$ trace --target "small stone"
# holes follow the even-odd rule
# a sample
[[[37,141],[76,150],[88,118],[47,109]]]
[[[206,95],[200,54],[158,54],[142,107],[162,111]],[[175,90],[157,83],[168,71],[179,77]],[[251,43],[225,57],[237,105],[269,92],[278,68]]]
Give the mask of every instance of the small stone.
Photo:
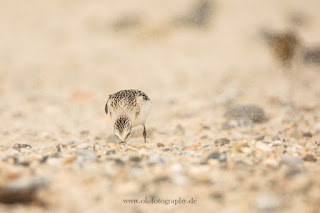
[[[61,152],[63,148],[65,148],[63,149],[67,148],[67,145],[65,144],[60,144],[56,146],[57,150],[57,152]]]
[[[266,117],[264,111],[261,107],[254,105],[238,105],[230,107],[226,110],[226,111],[224,115],[227,120],[239,120],[243,119],[246,120],[246,119],[250,120],[254,123],[261,123],[265,121],[266,119]]]
[[[159,183],[166,182],[169,180],[169,177],[166,175],[161,175],[163,176],[158,176],[153,179],[154,184],[155,183]]]
[[[50,155],[47,155],[41,158],[40,163],[46,163],[49,158],[58,158],[62,157],[62,156],[61,152],[57,152]]]
[[[218,192],[214,192],[210,194],[210,197],[213,199],[217,200],[221,200],[225,197],[224,196],[222,193]]]
[[[220,153],[218,152],[212,152],[212,153],[208,155],[207,160],[212,159],[219,159],[220,157]]]
[[[64,159],[64,163],[67,164],[69,164],[73,162],[77,159],[76,156],[68,156],[70,157],[67,157]]]
[[[311,132],[306,132],[301,135],[304,137],[310,137],[311,138],[313,136]]]
[[[86,136],[90,134],[90,131],[88,130],[84,130],[80,131],[80,133],[81,136]]]
[[[121,17],[117,20],[115,22],[113,25],[113,29],[116,31],[121,31],[126,30],[137,27],[138,26],[142,23],[139,22],[141,22],[140,18],[136,15],[135,14],[132,14],[128,15]]]
[[[95,151],[87,149],[79,149],[81,150],[77,150],[75,153],[77,157],[77,158],[76,162],[81,163],[92,160],[97,160],[97,155]]]
[[[24,161],[25,162],[20,162],[16,165],[22,165],[20,166],[28,167],[30,164],[30,162]]]
[[[165,164],[167,161],[167,159],[158,154],[154,154],[148,157],[148,163],[151,164]]]
[[[282,139],[278,136],[275,136],[271,139],[274,141],[280,140]]]
[[[293,169],[289,169],[287,172],[286,170],[285,177],[292,177],[303,172],[301,171],[303,170],[294,168]]]
[[[136,162],[140,162],[142,159],[138,156],[132,156],[128,159],[131,161]]]
[[[263,211],[274,211],[280,208],[281,207],[281,203],[280,199],[276,194],[269,192],[263,192],[258,195],[254,201],[254,205],[258,210]]]
[[[315,162],[318,160],[312,155],[310,154],[307,154],[303,159],[304,161]]]
[[[207,156],[207,161],[211,159],[219,160],[219,162],[224,162],[228,159],[227,158],[225,153],[213,152]]]
[[[116,151],[114,150],[108,150],[108,152],[107,150],[105,154],[107,155],[111,155],[116,153]]]
[[[215,144],[224,144],[222,145],[226,144],[229,144],[230,140],[227,138],[220,138],[216,140],[215,139]]]
[[[13,146],[14,149],[19,150],[22,148],[30,148],[28,149],[32,148],[32,146],[28,144],[23,144],[15,143]]]
[[[159,142],[157,143],[157,147],[164,147],[165,145],[163,143]]]
[[[207,125],[203,125],[201,126],[202,130],[210,130],[211,128],[211,127]]]
[[[277,141],[272,141],[270,145],[273,146],[278,146],[282,144],[283,142],[280,140],[275,140]]]
[[[123,166],[125,164],[121,159],[117,158],[107,158],[106,160],[114,161],[115,163],[116,164],[120,166]]]
[[[302,162],[300,158],[291,156],[289,156],[285,155],[281,157],[280,164],[282,164],[290,166],[295,166],[302,165]]]
[[[260,141],[264,140],[265,136],[263,135],[258,137],[257,136],[256,141]]]
[[[41,177],[21,177],[21,178],[11,181],[8,185],[2,186],[0,184],[0,202],[5,203],[25,203],[34,201],[38,198],[36,196],[36,191],[47,186],[50,182],[47,178]]]

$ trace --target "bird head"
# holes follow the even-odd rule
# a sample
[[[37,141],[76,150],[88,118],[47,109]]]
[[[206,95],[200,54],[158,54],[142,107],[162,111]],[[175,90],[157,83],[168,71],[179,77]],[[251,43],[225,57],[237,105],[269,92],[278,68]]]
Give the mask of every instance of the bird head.
[[[120,117],[115,121],[114,128],[114,133],[116,137],[121,141],[119,142],[125,142],[127,140],[131,133],[132,125],[130,119],[129,119],[126,117]]]

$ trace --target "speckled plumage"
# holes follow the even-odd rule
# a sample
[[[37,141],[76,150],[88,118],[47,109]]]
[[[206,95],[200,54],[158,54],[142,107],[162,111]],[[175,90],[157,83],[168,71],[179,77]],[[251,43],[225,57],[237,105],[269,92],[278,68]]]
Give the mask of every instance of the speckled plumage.
[[[131,132],[132,128],[139,125],[143,125],[144,129],[143,135],[146,142],[145,122],[148,116],[151,109],[151,102],[146,94],[139,90],[123,90],[110,95],[105,107],[105,112],[110,115],[111,119],[114,124],[115,135],[123,142],[127,139]],[[124,134],[128,134],[129,131],[129,135],[122,136]]]

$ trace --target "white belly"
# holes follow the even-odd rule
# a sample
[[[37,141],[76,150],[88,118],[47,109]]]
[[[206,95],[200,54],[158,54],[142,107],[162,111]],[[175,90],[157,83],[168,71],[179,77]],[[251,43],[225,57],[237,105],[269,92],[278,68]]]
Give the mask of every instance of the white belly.
[[[134,120],[132,124],[133,127],[144,124],[145,123],[148,116],[151,110],[152,105],[150,100],[147,101],[146,100],[142,106],[141,105],[140,112],[137,118],[135,119]]]

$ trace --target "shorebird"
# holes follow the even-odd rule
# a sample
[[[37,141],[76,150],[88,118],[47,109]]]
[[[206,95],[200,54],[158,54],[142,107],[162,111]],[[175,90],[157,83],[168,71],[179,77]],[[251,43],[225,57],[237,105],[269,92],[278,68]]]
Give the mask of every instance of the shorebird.
[[[148,116],[150,112],[152,104],[150,100],[147,95],[143,92],[139,90],[122,90],[110,95],[105,106],[105,110],[106,114],[109,114],[114,125],[114,132],[115,136],[119,139],[121,143],[125,143],[129,137],[131,133],[132,128],[142,124],[143,130],[144,141],[146,142],[146,132],[145,123]]]

